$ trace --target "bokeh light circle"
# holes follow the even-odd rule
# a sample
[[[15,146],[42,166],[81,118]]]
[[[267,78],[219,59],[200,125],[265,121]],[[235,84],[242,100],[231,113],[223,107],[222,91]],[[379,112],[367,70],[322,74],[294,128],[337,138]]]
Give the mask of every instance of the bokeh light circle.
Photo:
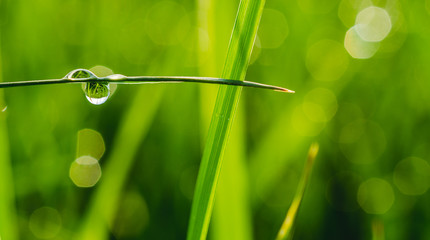
[[[31,215],[29,221],[29,226],[30,230],[33,234],[35,236],[40,239],[47,239],[54,238],[60,231],[62,227],[62,221],[59,212],[55,209],[48,207],[42,207],[35,210]]]
[[[315,88],[308,93],[305,97],[303,105],[303,110],[309,119],[316,122],[327,122],[331,120],[336,113],[338,105],[336,97],[332,91],[328,89],[324,88]]]
[[[361,184],[358,190],[357,196],[357,200],[360,206],[366,213],[373,214],[383,214],[387,212],[392,206],[394,202],[395,198],[394,192],[390,184],[386,181],[381,179],[375,178],[371,178]]]
[[[418,158],[414,157],[410,157],[403,160],[398,163],[395,168],[393,175],[393,180],[395,185],[403,194],[408,195],[421,195],[425,193],[429,189],[430,185],[430,165],[425,160]]]
[[[262,48],[270,48],[272,49],[280,47],[288,35],[289,31],[288,24],[286,19],[284,15],[280,11],[272,9],[264,9],[258,32],[259,39],[260,39]]]
[[[308,50],[306,58],[306,66],[308,70],[314,79],[322,81],[331,81],[339,79],[345,72],[348,66],[349,60],[347,55],[343,49],[341,44],[335,41],[327,39],[319,41],[311,46]]]
[[[347,51],[351,56],[352,57],[358,59],[367,59],[373,57],[379,48],[380,45],[379,42],[372,42],[364,41],[359,35],[356,30],[356,26],[350,28],[347,32],[345,36],[344,42],[344,46]]]
[[[390,16],[386,10],[378,7],[371,6],[362,10],[357,16],[355,24],[356,30],[359,36],[364,40],[370,42],[378,42],[384,40],[387,36],[391,30],[392,26]]]
[[[97,183],[101,176],[101,168],[97,160],[90,156],[82,156],[77,159],[72,163],[70,168],[69,175],[74,184],[79,187],[92,187]]]

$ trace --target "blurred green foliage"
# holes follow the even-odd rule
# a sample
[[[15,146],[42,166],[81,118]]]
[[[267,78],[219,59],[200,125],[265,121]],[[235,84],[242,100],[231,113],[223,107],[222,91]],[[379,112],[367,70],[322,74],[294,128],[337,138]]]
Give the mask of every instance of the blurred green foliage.
[[[244,88],[225,156],[209,239],[274,239],[290,206],[310,143],[319,141],[320,151],[309,185],[298,213],[294,235],[296,239],[369,239],[373,236],[389,239],[430,239],[429,181],[430,141],[430,67],[430,1],[382,0],[297,0],[291,1],[267,0],[246,80],[283,86],[297,91],[294,95]],[[216,93],[219,87],[194,84],[120,86],[105,104],[96,107],[87,101],[80,85],[52,85],[5,89],[0,105],[0,148],[0,238],[5,239],[84,239],[77,236],[96,239],[185,239],[194,187]],[[220,77],[238,3],[230,0],[182,1],[178,0],[104,1],[65,0],[25,1],[0,0],[0,77],[3,81],[60,78],[73,69],[103,66],[123,75],[182,75]],[[106,151],[99,161],[103,175],[93,188],[78,188],[69,177],[70,167],[76,158],[78,131],[88,128],[99,132],[103,138]],[[391,21],[390,31],[382,41],[369,42],[356,38],[364,35],[352,31],[357,15],[370,5],[385,9]]]

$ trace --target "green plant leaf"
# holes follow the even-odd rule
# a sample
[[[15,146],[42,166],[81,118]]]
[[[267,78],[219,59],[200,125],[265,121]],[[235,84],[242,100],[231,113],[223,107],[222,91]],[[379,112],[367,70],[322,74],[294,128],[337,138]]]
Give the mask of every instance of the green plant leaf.
[[[15,194],[13,184],[12,168],[10,160],[9,151],[9,141],[7,131],[5,112],[0,111],[0,196],[2,196],[0,199],[0,238],[13,240],[18,239],[18,235],[16,227],[17,225],[15,207]],[[4,109],[6,106],[3,99],[3,91],[0,90],[0,109]],[[1,43],[0,46],[0,83],[2,80],[2,74]]]
[[[304,170],[301,176],[301,178],[297,188],[296,193],[293,200],[291,205],[288,211],[285,219],[281,227],[276,239],[279,240],[292,239],[293,230],[295,219],[305,192],[307,186],[310,178],[312,168],[319,148],[318,144],[315,143],[311,145],[309,151],[307,161],[305,164]]]
[[[216,186],[221,167],[223,153],[226,145],[232,122],[238,103],[242,87],[221,86],[219,90],[213,113],[207,141],[204,152],[199,172],[192,207],[187,238],[190,240],[206,238],[212,210]],[[243,80],[245,76],[258,27],[265,1],[263,0],[241,0],[229,46],[222,76],[224,78]]]

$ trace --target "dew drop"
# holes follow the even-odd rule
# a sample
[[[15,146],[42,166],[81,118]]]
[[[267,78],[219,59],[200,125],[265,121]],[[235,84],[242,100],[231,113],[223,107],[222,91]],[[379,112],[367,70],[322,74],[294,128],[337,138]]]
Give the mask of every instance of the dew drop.
[[[92,81],[85,83],[84,91],[86,96],[86,97],[90,103],[95,104],[93,105],[98,105],[102,104],[107,101],[107,100],[110,95],[110,87],[108,83],[103,81]]]
[[[93,73],[90,71],[86,69],[75,69],[67,74],[64,78],[67,79],[72,80],[76,80],[86,78],[97,78],[97,76]]]

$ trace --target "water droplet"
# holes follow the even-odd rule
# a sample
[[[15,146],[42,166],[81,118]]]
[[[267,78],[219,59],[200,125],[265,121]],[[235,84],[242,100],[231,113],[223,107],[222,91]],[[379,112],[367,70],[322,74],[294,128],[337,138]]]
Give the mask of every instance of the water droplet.
[[[111,80],[121,80],[127,77],[121,74],[112,74],[114,75],[110,75],[106,77],[109,78]]]
[[[97,105],[103,104],[107,100],[110,95],[110,87],[108,83],[107,82],[99,81],[91,81],[93,82],[89,82],[85,83],[84,91],[86,96],[86,97],[90,103]]]
[[[64,77],[65,79],[74,80],[89,78],[97,78],[97,76],[93,73],[90,71],[86,69],[76,69],[70,72]]]

